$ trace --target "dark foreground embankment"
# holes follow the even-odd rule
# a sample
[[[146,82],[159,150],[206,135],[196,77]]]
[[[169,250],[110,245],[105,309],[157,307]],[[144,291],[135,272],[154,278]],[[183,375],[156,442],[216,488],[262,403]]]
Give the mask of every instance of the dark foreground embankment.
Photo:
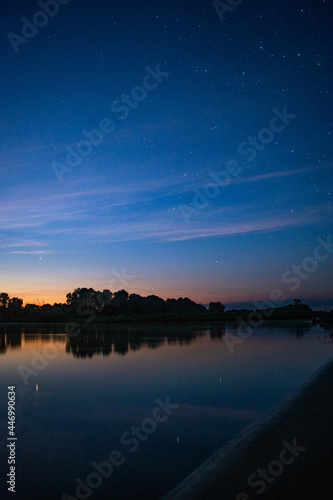
[[[162,499],[164,500],[247,500],[251,499],[288,500],[326,500],[333,499],[333,360],[317,372],[290,397],[284,401],[264,419],[255,424],[212,456],[177,487]]]

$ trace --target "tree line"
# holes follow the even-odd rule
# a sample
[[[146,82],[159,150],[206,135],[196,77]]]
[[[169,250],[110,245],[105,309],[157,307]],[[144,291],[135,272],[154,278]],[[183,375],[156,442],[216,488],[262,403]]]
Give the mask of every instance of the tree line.
[[[4,323],[19,322],[62,323],[73,321],[77,323],[100,323],[114,321],[199,321],[212,320],[237,321],[241,319],[245,320],[252,311],[248,309],[232,310],[225,311],[225,306],[218,301],[212,302],[206,307],[188,298],[169,298],[165,300],[155,295],[149,295],[145,297],[135,293],[129,294],[124,288],[113,293],[109,290],[97,291],[92,288],[76,288],[73,292],[66,294],[66,303],[45,304],[41,305],[28,303],[23,306],[23,300],[17,297],[11,297],[6,293],[0,293],[0,322]],[[268,319],[312,319],[317,316],[319,312],[315,312],[307,305],[302,303],[299,299],[295,299],[292,303],[282,307],[276,307]]]
[[[41,305],[28,303],[23,307],[23,300],[16,297],[10,298],[7,293],[0,293],[0,322],[31,321],[50,322],[63,322],[73,319],[88,323],[117,318],[157,317],[171,316],[181,319],[214,316],[222,314],[226,307],[219,302],[211,302],[208,309],[188,298],[169,298],[165,300],[155,295],[144,297],[135,293],[130,294],[123,289],[113,293],[109,290],[97,291],[92,288],[76,288],[73,292],[66,294],[66,303],[45,304]]]

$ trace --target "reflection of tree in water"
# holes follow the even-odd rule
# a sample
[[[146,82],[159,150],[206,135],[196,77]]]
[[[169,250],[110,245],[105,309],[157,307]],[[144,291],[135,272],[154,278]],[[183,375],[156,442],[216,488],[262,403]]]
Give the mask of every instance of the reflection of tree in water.
[[[29,348],[36,348],[48,343],[64,344],[66,352],[77,358],[90,358],[96,355],[108,356],[112,353],[124,356],[131,351],[137,351],[143,348],[155,349],[163,345],[188,345],[197,338],[208,335],[213,341],[221,341],[227,330],[237,335],[238,322],[226,323],[218,322],[207,325],[200,325],[192,323],[150,324],[127,324],[90,326],[82,327],[82,332],[76,336],[68,336],[64,334],[65,327],[41,325],[36,326],[28,325],[0,325],[0,354],[5,354],[8,349],[19,349],[24,345]],[[300,338],[313,327],[310,323],[295,323],[279,321],[271,322],[267,325],[270,329],[275,328],[287,331]],[[332,342],[332,331],[327,328],[329,338]]]
[[[38,344],[55,343],[64,342],[64,335],[60,335],[48,326],[43,325],[38,327],[29,325],[29,326],[16,325],[12,325],[0,326],[0,354],[5,354],[7,350],[20,349],[24,344],[30,348],[34,348]]]
[[[297,338],[302,338],[304,335],[304,333],[308,333],[311,329],[314,326],[310,323],[306,324],[301,324],[303,325],[296,324],[295,326],[291,327],[287,327],[286,330],[291,333],[296,335]]]
[[[5,334],[1,332],[0,335],[0,354],[1,354],[6,352],[6,343]]]
[[[218,339],[220,340],[224,336],[226,332],[226,328],[225,326],[221,326],[221,327],[213,329],[210,330],[210,337],[213,339]]]
[[[87,335],[81,334],[74,337],[67,337],[66,346],[66,352],[71,353],[76,357],[92,357],[94,353],[101,354],[105,356],[109,355],[112,351],[112,343],[110,338],[99,335],[93,335],[95,334]]]
[[[87,327],[83,332],[76,336],[70,336],[64,335],[64,327],[51,327],[44,325],[38,326],[26,326],[12,325],[0,326],[0,354],[5,354],[8,349],[12,350],[20,348],[24,345],[33,348],[45,343],[65,343],[65,349],[67,353],[71,353],[76,357],[80,358],[91,357],[95,354],[107,356],[113,352],[117,354],[124,355],[131,351],[136,351],[144,347],[154,349],[166,343],[171,344],[187,345],[196,338],[205,334],[205,329],[198,329],[197,325],[190,324],[168,325],[120,325],[116,326],[100,325],[96,327]]]
[[[125,327],[118,330],[98,331],[87,331],[75,336],[67,336],[66,352],[71,353],[78,358],[90,358],[95,354],[110,355],[112,352],[124,356],[130,351],[137,351],[144,347],[151,349],[155,349],[165,344],[171,345],[175,344],[182,345],[190,344],[194,339],[205,334],[206,330],[194,330],[186,325],[181,325],[178,329],[173,326],[168,328],[160,325],[155,329],[149,325],[145,328]]]
[[[304,335],[304,333],[306,329],[301,327],[297,327],[296,329],[295,327],[296,337],[298,338],[302,338]]]
[[[10,325],[0,332],[0,354],[5,353],[7,349],[12,349],[10,350],[22,348],[21,347],[22,343],[22,334],[21,329],[16,328],[12,328]]]

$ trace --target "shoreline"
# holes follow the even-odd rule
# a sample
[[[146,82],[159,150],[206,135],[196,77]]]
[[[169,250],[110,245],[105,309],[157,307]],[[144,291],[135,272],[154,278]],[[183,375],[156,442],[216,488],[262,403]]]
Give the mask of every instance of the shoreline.
[[[195,324],[200,323],[217,324],[219,323],[236,325],[240,322],[236,319],[211,319],[207,318],[199,320],[191,318],[187,320],[177,319],[168,319],[164,320],[160,319],[152,320],[126,320],[121,321],[117,320],[105,322],[93,322],[87,323],[83,321],[81,322],[76,321],[76,324],[80,327],[85,327],[108,326],[120,324],[150,324],[148,323],[157,324],[157,323],[164,324],[170,324],[177,323],[184,324],[193,323]],[[312,326],[328,326],[317,323],[313,323],[311,319],[307,318],[275,319],[270,318],[264,320],[262,324],[252,328],[257,329],[266,324],[289,323],[305,323]],[[73,317],[70,321],[62,322],[0,322],[0,326],[31,326],[35,325],[40,326],[48,326],[53,325],[65,327],[69,322],[74,322]]]
[[[262,419],[254,423],[216,452],[177,486],[165,495],[161,500],[248,500],[257,498],[270,499],[308,499],[315,500],[333,498],[332,472],[333,446],[333,403],[331,399],[333,391],[333,362],[332,357],[290,395],[285,398]],[[278,467],[277,463],[286,443],[291,446],[296,442],[299,448],[298,455],[292,463]],[[262,478],[258,470],[267,468],[277,475],[266,475],[267,480]],[[274,462],[275,469],[268,468]]]

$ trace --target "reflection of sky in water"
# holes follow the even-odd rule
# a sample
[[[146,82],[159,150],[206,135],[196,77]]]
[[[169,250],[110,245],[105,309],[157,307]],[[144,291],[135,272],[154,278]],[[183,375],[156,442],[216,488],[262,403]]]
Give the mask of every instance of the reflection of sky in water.
[[[65,335],[42,336],[30,326],[27,331],[0,328],[1,351],[0,378],[2,388],[12,383],[17,385],[17,430],[19,457],[18,499],[59,498],[65,491],[73,496],[76,476],[84,479],[92,471],[91,462],[106,460],[112,449],[119,449],[126,458],[125,464],[115,470],[112,476],[91,498],[156,498],[173,486],[218,448],[249,424],[263,415],[282,398],[291,392],[332,355],[332,346],[325,338],[325,331],[317,327],[308,327],[303,330],[293,328],[267,327],[260,328],[231,354],[223,340],[224,331],[215,326],[213,330],[198,326],[184,325],[150,326],[143,329],[122,327],[121,331],[110,334],[102,331],[89,338],[84,335],[69,342]],[[164,401],[167,396],[180,406],[166,422],[158,424],[156,431],[132,455],[120,441],[121,434],[151,415],[157,397]],[[35,352],[43,353],[43,349],[53,358],[35,375],[30,375],[26,386],[16,369],[21,365],[32,368],[31,361]],[[4,389],[1,393],[1,437],[6,435],[6,402]],[[227,327],[228,333],[236,334],[234,327]]]

